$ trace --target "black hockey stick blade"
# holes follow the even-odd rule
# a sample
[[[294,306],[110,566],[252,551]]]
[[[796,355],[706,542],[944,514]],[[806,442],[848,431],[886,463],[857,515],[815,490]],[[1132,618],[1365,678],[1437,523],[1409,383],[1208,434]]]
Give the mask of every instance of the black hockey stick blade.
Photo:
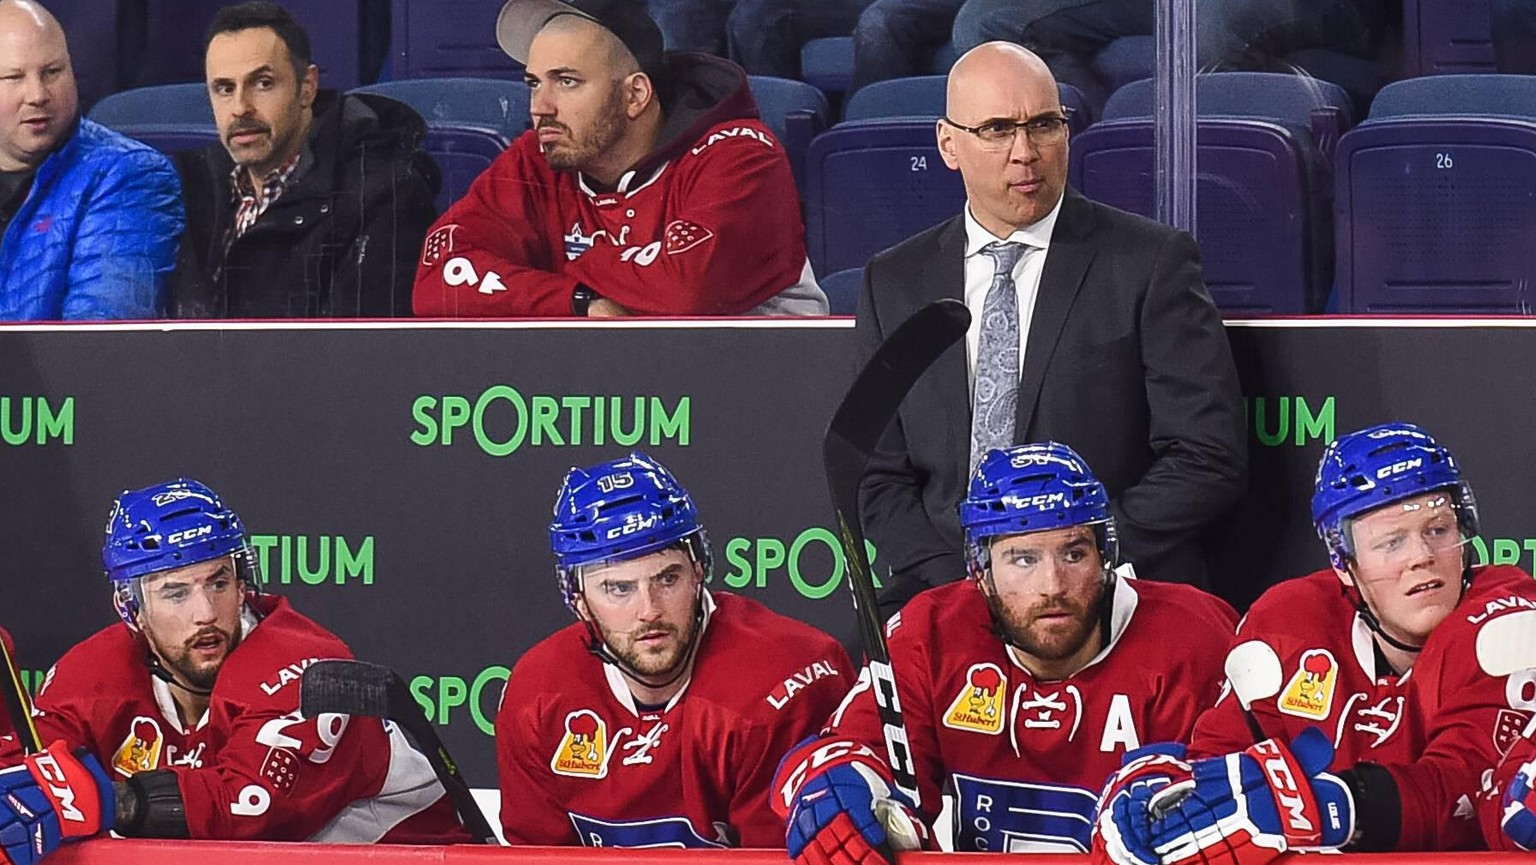
[[[962,339],[970,323],[970,313],[960,300],[942,299],[929,304],[907,319],[883,342],[858,375],[833,416],[824,440],[824,465],[849,572],[848,584],[853,593],[866,650],[874,660],[889,661],[875,605],[875,596],[858,505],[859,488],[872,453],[913,385],[944,351]]]
[[[425,756],[454,805],[466,830],[479,842],[494,845],[499,843],[487,819],[475,801],[471,790],[429,719],[411,696],[407,685],[395,672],[384,666],[355,660],[329,659],[314,662],[305,668],[301,685],[301,712],[306,718],[325,713],[356,715],[392,720],[408,733]]]
[[[0,639],[0,661],[4,661],[0,674],[4,679],[4,701],[16,735],[24,753],[30,754],[39,752],[43,749],[32,717],[30,701],[19,674],[19,669],[3,639]]]
[[[917,779],[883,629],[880,621],[859,509],[859,489],[871,455],[910,389],[939,356],[963,338],[970,323],[970,312],[960,300],[944,299],[929,304],[905,321],[882,343],[854,381],[834,415],[824,440],[824,464],[847,569],[847,580],[867,658],[870,681],[878,707],[895,783],[916,804],[920,804]]]

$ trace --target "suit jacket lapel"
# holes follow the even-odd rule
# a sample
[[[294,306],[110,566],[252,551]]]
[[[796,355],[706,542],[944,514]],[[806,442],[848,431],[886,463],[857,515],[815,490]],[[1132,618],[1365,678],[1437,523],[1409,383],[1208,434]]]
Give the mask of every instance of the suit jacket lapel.
[[[1091,206],[1086,199],[1070,188],[1065,191],[1065,196],[1049,246],[1041,277],[1027,340],[1018,395],[1015,434],[1015,442],[1025,442],[1046,372],[1058,344],[1066,317],[1080,289],[1087,270],[1096,252],[1091,236],[1095,221]]]
[[[963,478],[969,470],[970,419],[971,415],[969,378],[966,349],[963,342],[945,352],[935,363],[930,380],[936,385],[938,405],[937,417],[953,419],[945,440],[958,443],[953,459]],[[923,304],[945,297],[964,301],[964,261],[966,238],[963,214],[951,219],[949,223],[938,235],[934,254],[928,257],[923,268],[920,291]]]

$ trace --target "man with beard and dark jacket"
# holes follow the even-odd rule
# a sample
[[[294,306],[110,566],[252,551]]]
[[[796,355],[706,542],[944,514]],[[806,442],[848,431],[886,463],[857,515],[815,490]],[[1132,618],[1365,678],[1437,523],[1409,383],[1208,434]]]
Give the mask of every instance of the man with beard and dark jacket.
[[[508,0],[497,21],[497,39],[504,51],[526,67],[533,125],[475,181],[467,195],[439,217],[423,249],[412,302],[418,316],[547,316],[825,314],[828,305],[808,266],[796,189],[784,148],[761,121],[742,69],[727,61],[701,54],[663,53],[661,32],[633,0]]]
[[[418,250],[434,217],[439,171],[422,147],[427,127],[410,107],[382,97],[318,90],[318,69],[312,64],[309,37],[284,9],[268,2],[248,2],[222,9],[214,19],[205,45],[207,84],[222,143],[177,158],[189,218],[173,288],[173,314],[182,318],[373,317],[408,315],[411,279]]]

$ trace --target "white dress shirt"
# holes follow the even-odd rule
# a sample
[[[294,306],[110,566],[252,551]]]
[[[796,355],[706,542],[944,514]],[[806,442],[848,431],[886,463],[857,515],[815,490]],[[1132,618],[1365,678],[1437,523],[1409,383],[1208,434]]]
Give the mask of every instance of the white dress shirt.
[[[964,210],[966,241],[964,256],[964,284],[963,299],[972,316],[966,337],[969,382],[973,390],[984,301],[994,279],[994,260],[980,252],[984,247],[999,240],[1022,243],[1029,247],[1014,266],[1013,275],[1018,306],[1020,376],[1039,283],[1050,241],[1064,195],[1052,210],[1037,222],[1017,230],[1004,239],[996,236],[976,222],[968,203]]]

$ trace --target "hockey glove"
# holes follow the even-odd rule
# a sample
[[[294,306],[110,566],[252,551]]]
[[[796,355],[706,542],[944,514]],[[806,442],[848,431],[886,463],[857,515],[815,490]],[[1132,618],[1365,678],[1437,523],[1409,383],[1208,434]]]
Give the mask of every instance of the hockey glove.
[[[1504,834],[1518,847],[1525,850],[1536,850],[1536,758],[1521,765],[1511,779],[1504,795],[1501,823]]]
[[[928,829],[916,814],[908,798],[897,789],[885,765],[871,749],[852,740],[811,738],[801,743],[781,761],[774,783],[774,809],[787,820],[786,844],[790,858],[801,865],[870,865],[894,862],[893,851],[919,849],[928,843]]]
[[[1184,761],[1185,746],[1179,742],[1154,743],[1126,753],[1122,760],[1122,768],[1109,778],[1100,797],[1095,822],[1091,857],[1094,863],[1112,862],[1116,865],[1160,865],[1151,840],[1150,800],[1155,793],[1171,784],[1186,781],[1192,777],[1190,765]]]
[[[63,741],[57,741],[46,750],[26,757],[22,765],[0,772],[0,865],[33,865],[64,842],[81,840],[109,828],[114,814],[113,785],[95,757],[82,750],[79,756],[73,755]]]
[[[1270,738],[1239,753],[1194,762],[1191,780],[1166,787],[1151,797],[1151,840],[1161,862],[1214,865],[1265,865],[1288,850],[1338,849],[1349,842],[1354,831],[1353,800],[1346,783],[1325,770],[1333,758],[1333,746],[1319,729],[1309,728],[1298,735],[1289,748]]]

